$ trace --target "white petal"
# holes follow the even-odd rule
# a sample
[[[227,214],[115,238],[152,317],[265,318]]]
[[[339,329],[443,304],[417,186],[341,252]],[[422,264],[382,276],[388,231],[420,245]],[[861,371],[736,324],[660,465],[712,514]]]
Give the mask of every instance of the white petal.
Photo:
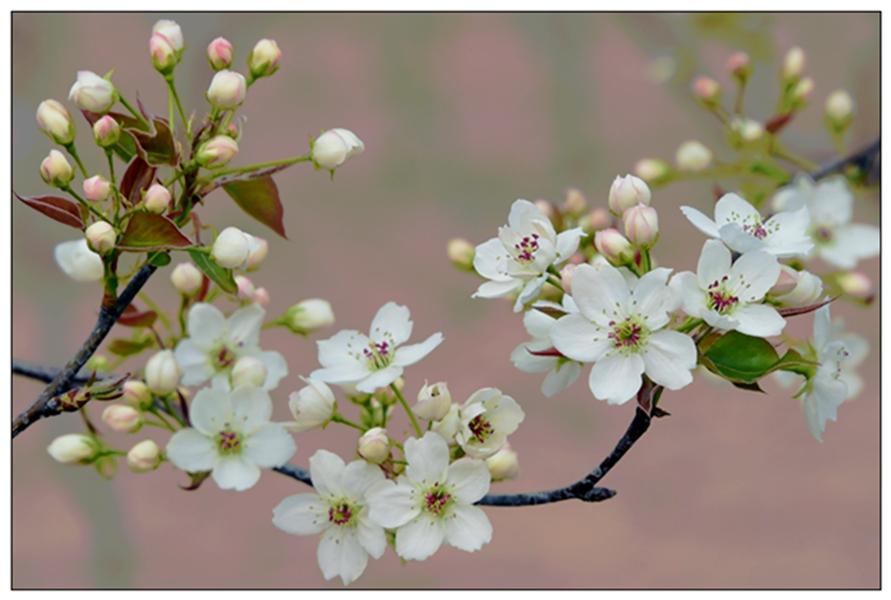
[[[524,306],[537,298],[548,277],[546,274],[542,274],[542,275],[528,281],[521,290],[514,304],[514,312],[521,312],[526,307]]]
[[[541,388],[543,394],[547,397],[551,397],[569,387],[578,377],[581,371],[581,365],[573,361],[565,361],[556,365],[554,369],[550,371],[543,381]]]
[[[380,308],[372,321],[369,336],[373,340],[377,342],[386,341],[398,346],[408,340],[411,334],[413,323],[410,319],[410,310],[406,307],[393,302],[389,302]]]
[[[438,332],[433,334],[424,341],[418,344],[402,346],[397,349],[394,359],[394,364],[403,367],[409,366],[420,361],[442,343],[443,339],[442,333]]]
[[[262,389],[269,390],[273,390],[278,386],[281,380],[288,375],[288,368],[287,363],[284,357],[281,353],[274,351],[262,351],[255,356],[266,366],[267,376]]]
[[[682,302],[683,311],[689,316],[701,318],[707,310],[705,299],[705,292],[700,286],[699,280],[697,276],[691,272],[687,271],[676,274],[671,280],[670,286],[676,295],[679,296]]]
[[[523,284],[521,280],[511,278],[505,281],[489,281],[481,284],[473,295],[473,297],[490,298],[496,298],[505,296],[513,292]]]
[[[769,231],[775,231],[766,239],[768,251],[777,256],[783,257],[806,256],[814,246],[807,232],[810,222],[810,215],[807,207],[802,207],[798,210],[777,213],[765,223],[765,228]]]
[[[650,329],[658,329],[665,326],[669,320],[668,312],[675,308],[674,292],[668,288],[667,281],[672,269],[664,268],[657,268],[645,274],[636,284],[632,292],[631,306],[628,311],[636,313],[642,317]]]
[[[210,357],[208,353],[197,346],[192,340],[187,338],[180,341],[177,345],[174,354],[176,360],[182,370],[181,384],[187,386],[198,385],[210,379],[215,374],[215,369],[211,363]]]
[[[310,378],[320,382],[336,384],[344,384],[357,382],[365,378],[372,373],[368,366],[363,363],[353,363],[351,364],[343,364],[315,370],[310,373]]]
[[[814,346],[818,349],[824,348],[829,342],[832,331],[832,327],[830,309],[830,305],[825,305],[814,312],[813,323],[813,330]]]
[[[244,448],[244,455],[261,468],[271,468],[283,465],[293,456],[297,449],[296,444],[291,436],[280,423],[267,423],[245,439]]]
[[[386,480],[370,486],[365,495],[369,505],[369,515],[372,520],[381,526],[387,528],[400,527],[418,515],[420,511],[420,507],[416,498],[417,493],[414,488],[404,483],[398,483]]]
[[[715,222],[697,209],[687,206],[681,206],[680,210],[697,229],[709,237],[716,238],[720,237],[719,228]]]
[[[852,192],[843,176],[836,176],[821,182],[812,189],[808,203],[813,223],[826,226],[839,226],[850,222],[854,200]]]
[[[767,337],[779,335],[785,327],[786,321],[772,306],[759,304],[748,304],[734,311],[732,317],[737,321],[736,330],[747,335],[759,337]]]
[[[746,253],[739,257],[730,269],[730,284],[733,288],[733,292],[744,303],[760,301],[770,289],[775,285],[780,274],[780,267],[776,257],[766,252],[761,250]]]
[[[233,412],[231,401],[228,392],[211,388],[204,388],[196,394],[190,406],[190,419],[193,427],[206,435],[214,436],[221,431],[232,418]]]
[[[719,199],[715,206],[715,222],[719,228],[728,223],[743,223],[751,219],[756,219],[760,222],[761,216],[757,209],[741,197],[733,193],[727,193]]]
[[[406,459],[408,463],[405,473],[408,478],[412,481],[420,483],[432,484],[437,481],[443,482],[449,462],[449,451],[446,441],[438,434],[428,431],[421,439],[409,438],[404,445]]]
[[[555,235],[554,229],[550,224],[550,220],[541,212],[535,204],[524,199],[518,199],[512,204],[508,219],[508,226],[513,230],[522,235],[529,233],[541,231],[546,234],[552,239]]]
[[[524,412],[520,406],[512,397],[505,395],[501,395],[494,410],[490,409],[491,416],[490,421],[493,427],[500,432],[506,435],[513,433],[523,421],[525,417]]]
[[[628,285],[621,273],[609,264],[597,269],[589,265],[581,265],[573,272],[572,287],[573,291],[572,296],[582,314],[590,320],[604,327],[608,326],[610,321],[621,320],[630,294]]]
[[[509,259],[509,255],[501,241],[497,238],[492,238],[476,247],[473,262],[475,270],[482,276],[488,279],[499,281],[504,281],[510,278],[506,274],[506,264]]]
[[[730,248],[739,253],[744,253],[753,251],[766,249],[766,243],[753,235],[747,232],[737,223],[730,223],[723,225],[720,229],[720,239]]]
[[[191,428],[187,428],[176,432],[169,441],[166,448],[167,457],[173,465],[180,469],[191,472],[209,471],[214,465],[217,456],[215,444],[210,438]]]
[[[361,392],[372,393],[380,388],[388,386],[399,378],[403,372],[403,367],[396,365],[392,365],[383,369],[373,372],[366,377],[360,380],[356,385],[356,389]]]
[[[76,281],[89,282],[102,280],[104,276],[104,267],[102,259],[99,255],[91,250],[85,238],[59,243],[54,250],[54,257],[57,263],[64,273]]]
[[[492,526],[485,513],[480,507],[459,505],[454,510],[446,524],[446,541],[455,548],[470,552],[475,552],[491,541],[493,530]]]
[[[254,486],[259,479],[261,472],[259,467],[243,456],[233,455],[232,456],[220,457],[213,468],[212,477],[221,489],[232,489],[238,491],[244,491]]]
[[[317,341],[319,363],[324,367],[330,367],[348,364],[352,365],[365,362],[357,357],[362,355],[363,350],[367,349],[370,343],[368,337],[355,330],[341,330],[329,339]]]
[[[226,319],[222,312],[213,305],[205,303],[199,303],[192,306],[187,316],[187,326],[189,337],[198,347],[208,350],[213,350],[215,345],[226,335]]]
[[[252,347],[257,345],[259,340],[259,336],[265,315],[265,311],[259,304],[252,304],[236,311],[230,316],[227,322],[229,334],[229,339],[234,343],[241,347]]]
[[[455,497],[462,503],[469,504],[475,503],[488,493],[491,481],[491,477],[487,466],[484,461],[467,458],[461,458],[453,463],[449,468],[446,483],[454,492]]]
[[[611,343],[605,330],[592,323],[586,318],[578,314],[571,314],[559,319],[552,330],[551,339],[557,349],[564,355],[575,360],[583,362],[590,362],[598,360],[610,347]]]
[[[273,524],[278,528],[290,534],[301,535],[310,535],[319,533],[328,527],[330,522],[327,514],[329,506],[315,493],[304,493],[285,497],[273,510]]]
[[[265,390],[253,386],[243,385],[233,390],[230,394],[233,412],[232,417],[232,426],[237,430],[247,435],[251,434],[270,421],[273,408],[271,399]]]
[[[880,232],[877,227],[869,225],[857,224],[853,224],[840,227],[835,230],[835,244],[844,248],[849,253],[854,255],[859,259],[869,258],[878,255],[880,250]]]
[[[698,262],[697,269],[697,278],[700,288],[703,290],[707,289],[710,284],[716,281],[720,281],[722,277],[729,274],[731,266],[732,258],[731,253],[721,241],[717,240],[707,240],[703,245]]]
[[[318,547],[317,556],[319,566],[326,580],[339,576],[345,586],[356,580],[364,571],[367,565],[367,554],[360,544],[357,536],[353,530],[335,526],[327,529],[323,534]]]
[[[692,375],[691,370],[696,367],[697,355],[696,345],[689,336],[676,331],[663,330],[650,334],[643,356],[646,374],[656,383],[662,385],[671,390],[676,390],[684,387],[692,382]]]
[[[557,261],[558,263],[566,260],[575,253],[578,248],[580,239],[586,235],[581,228],[575,228],[557,234],[556,243]]]
[[[326,450],[320,449],[310,458],[309,462],[311,479],[313,486],[323,498],[332,497],[340,497],[346,495],[346,489],[343,484],[343,473],[345,469],[345,463],[338,455]]]
[[[589,387],[596,398],[606,401],[611,404],[623,404],[631,399],[636,395],[642,384],[641,376],[645,367],[643,359],[637,354],[627,355],[618,354],[599,359],[594,365],[589,376]]]
[[[523,317],[523,323],[526,330],[532,338],[548,338],[551,330],[557,319],[539,310],[533,310],[526,311]]]
[[[386,480],[380,468],[363,460],[355,460],[347,464],[343,472],[342,479],[342,485],[349,497],[358,501],[364,500],[365,494],[370,487],[379,482]]]
[[[358,537],[358,541],[369,555],[376,559],[380,558],[385,552],[387,544],[386,535],[384,529],[370,520],[367,516],[361,515],[357,527],[356,533]],[[369,510],[366,507],[365,511]]]
[[[547,372],[554,368],[558,360],[558,357],[548,356],[538,356],[531,353],[530,350],[534,351],[548,349],[551,345],[549,342],[539,343],[528,342],[518,345],[511,354],[511,360],[517,369],[529,373]]]
[[[445,529],[441,520],[432,517],[426,513],[422,513],[401,527],[396,532],[396,553],[405,560],[424,560],[434,554],[440,547],[445,537]]]

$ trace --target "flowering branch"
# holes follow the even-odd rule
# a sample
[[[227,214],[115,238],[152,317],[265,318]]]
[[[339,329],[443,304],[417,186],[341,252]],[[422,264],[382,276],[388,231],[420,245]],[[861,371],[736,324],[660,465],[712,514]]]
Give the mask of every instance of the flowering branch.
[[[881,139],[877,138],[873,142],[856,152],[852,153],[837,160],[827,163],[812,173],[814,179],[821,179],[831,174],[839,172],[849,166],[854,166],[860,169],[866,173],[869,173],[877,162],[878,157],[881,151]]]

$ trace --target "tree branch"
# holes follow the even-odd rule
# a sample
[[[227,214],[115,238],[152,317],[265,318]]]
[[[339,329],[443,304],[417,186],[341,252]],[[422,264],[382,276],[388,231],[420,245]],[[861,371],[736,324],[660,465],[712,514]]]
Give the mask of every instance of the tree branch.
[[[878,158],[881,152],[881,138],[878,138],[870,144],[856,152],[820,167],[819,169],[811,174],[814,179],[821,179],[831,174],[839,172],[848,166],[855,166],[859,168],[864,172],[868,174],[872,171],[874,166],[878,164]]]

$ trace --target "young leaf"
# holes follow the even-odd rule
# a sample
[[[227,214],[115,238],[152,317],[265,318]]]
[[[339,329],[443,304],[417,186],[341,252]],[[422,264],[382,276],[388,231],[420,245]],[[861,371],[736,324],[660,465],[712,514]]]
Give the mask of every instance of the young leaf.
[[[237,287],[231,270],[222,267],[215,263],[210,256],[202,252],[195,250],[187,250],[194,263],[203,273],[221,289],[226,292],[232,294],[237,293]]]
[[[725,334],[712,343],[703,353],[703,364],[713,372],[735,382],[750,384],[771,371],[779,360],[779,356],[773,346],[762,338],[745,335],[735,331],[731,331]]]
[[[132,129],[128,130],[135,140],[139,156],[147,163],[154,166],[161,166],[165,165],[176,166],[179,160],[176,144],[166,120],[156,117],[153,122],[154,131],[146,132],[139,129]]]
[[[82,230],[84,226],[80,211],[79,205],[72,201],[62,197],[52,196],[41,196],[23,197],[14,192],[15,197],[28,206],[38,211],[52,219],[63,224]]]
[[[147,163],[140,157],[136,156],[129,165],[122,178],[120,185],[121,194],[129,201],[130,205],[134,205],[140,202],[142,197],[142,192],[149,187],[154,179],[156,172],[156,167],[152,166]]]
[[[790,348],[777,363],[773,366],[772,371],[783,370],[807,376],[811,376],[819,365],[815,362],[805,359],[800,353]]]
[[[154,323],[158,316],[156,312],[152,310],[140,310],[130,303],[119,318],[117,322],[122,325],[132,327],[151,327]]]
[[[140,251],[176,248],[185,248],[193,245],[191,241],[177,226],[173,221],[164,216],[151,213],[137,212],[131,216],[126,229],[117,245],[119,249],[127,251]]]
[[[283,210],[276,184],[270,175],[225,183],[222,187],[242,210],[277,233],[284,238],[287,238],[283,222]]]
[[[120,338],[112,340],[107,347],[108,351],[119,356],[130,356],[138,354],[149,347],[153,346],[154,341],[150,336],[146,336],[143,340],[139,341]]]

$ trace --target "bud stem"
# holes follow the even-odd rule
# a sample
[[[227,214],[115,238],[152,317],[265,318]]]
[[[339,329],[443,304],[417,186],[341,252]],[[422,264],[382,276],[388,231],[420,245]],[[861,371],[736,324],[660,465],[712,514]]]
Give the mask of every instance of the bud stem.
[[[121,203],[120,191],[117,186],[115,173],[113,152],[111,148],[105,150],[108,163],[109,178],[111,185],[113,205],[113,212],[115,217],[114,222],[116,229],[119,225],[119,215]]]
[[[391,384],[390,388],[405,411],[411,423],[415,433],[418,438],[422,437],[422,431],[414,414],[407,402],[402,393],[395,384]]]
[[[362,426],[342,416],[338,412],[331,417],[331,422],[339,423],[353,428],[358,430],[363,433],[366,430]]]
[[[292,157],[261,163],[257,163],[250,165],[228,169],[220,170],[213,173],[214,178],[227,175],[237,175],[268,168],[283,166],[288,166],[299,163],[311,161],[309,155],[299,155],[301,156]]]
[[[778,158],[793,164],[807,172],[811,173],[819,169],[819,165],[804,157],[790,151],[786,148],[774,137],[771,147],[771,153]]]
[[[169,98],[171,98],[174,104],[186,130],[187,138],[192,139],[190,123],[187,119],[177,91],[172,73],[164,77],[167,83],[169,94]],[[170,120],[171,134],[173,131],[174,123],[173,112],[171,108],[170,115]]]
[[[86,169],[77,152],[74,142],[64,145],[65,149],[74,160],[81,172],[84,177],[88,179],[89,175]]]
[[[68,184],[60,189],[73,197],[83,206],[96,217],[103,221],[108,221],[107,217],[89,202],[76,193]]]
[[[118,90],[118,98],[122,105],[139,121],[141,126],[147,131],[151,129],[150,124],[146,120],[141,113],[134,108]]]

